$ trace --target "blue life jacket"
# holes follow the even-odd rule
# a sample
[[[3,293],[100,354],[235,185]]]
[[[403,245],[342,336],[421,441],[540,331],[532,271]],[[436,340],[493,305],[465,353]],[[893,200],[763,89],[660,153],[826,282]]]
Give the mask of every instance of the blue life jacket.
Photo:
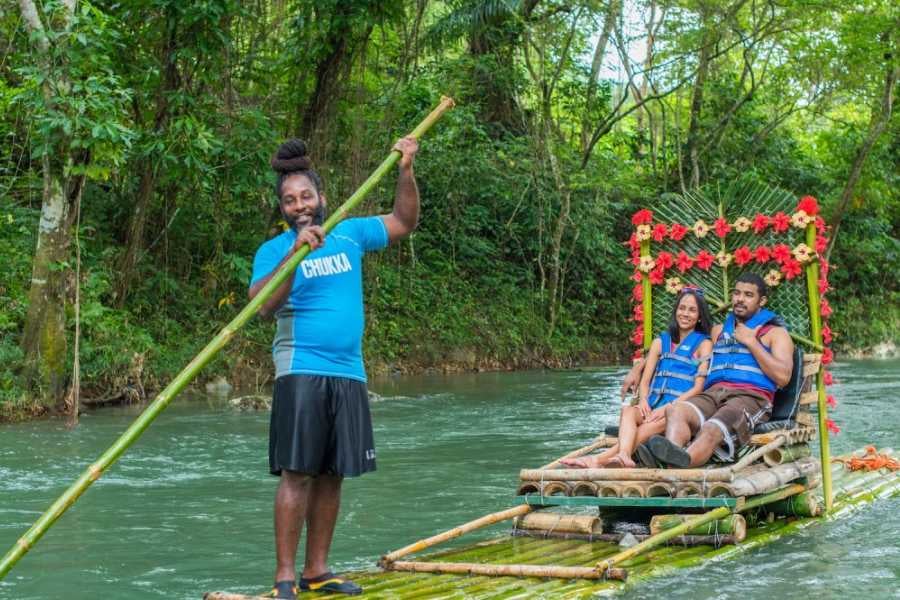
[[[735,317],[732,311],[727,317],[721,332],[713,347],[713,356],[705,385],[706,389],[720,382],[748,384],[774,394],[777,389],[776,383],[765,374],[749,349],[734,339]],[[744,324],[751,329],[774,322],[777,326],[783,323],[780,317],[768,309],[761,309]],[[771,352],[770,347],[761,344],[767,352]]]
[[[657,408],[670,403],[693,386],[700,362],[693,358],[697,348],[703,341],[709,339],[706,334],[694,331],[672,351],[672,340],[668,331],[663,331],[660,337],[661,343],[661,352],[660,359],[651,383],[648,403],[651,408]]]

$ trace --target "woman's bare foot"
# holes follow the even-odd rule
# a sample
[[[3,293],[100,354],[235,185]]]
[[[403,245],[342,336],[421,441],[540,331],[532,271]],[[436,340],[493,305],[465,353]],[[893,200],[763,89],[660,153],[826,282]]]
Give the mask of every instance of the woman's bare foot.
[[[603,466],[603,462],[599,455],[585,457],[562,459],[558,462],[561,464],[571,468],[598,468]]]
[[[636,466],[635,462],[631,458],[626,455],[618,454],[608,461],[605,466],[608,468],[635,468]]]

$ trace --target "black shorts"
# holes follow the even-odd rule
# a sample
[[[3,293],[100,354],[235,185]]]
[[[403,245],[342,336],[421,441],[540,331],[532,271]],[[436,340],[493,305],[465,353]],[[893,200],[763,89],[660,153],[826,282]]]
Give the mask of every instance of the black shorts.
[[[274,386],[269,441],[269,457],[270,473],[280,476],[282,469],[314,475],[326,474],[342,476],[357,476],[376,469],[373,433],[366,386],[363,382],[346,378],[309,375],[286,375],[277,379]]]

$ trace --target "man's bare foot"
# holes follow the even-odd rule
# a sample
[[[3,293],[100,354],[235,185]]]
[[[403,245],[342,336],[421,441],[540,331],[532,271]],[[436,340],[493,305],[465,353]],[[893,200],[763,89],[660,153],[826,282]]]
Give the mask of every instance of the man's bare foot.
[[[572,468],[597,468],[603,466],[602,462],[599,456],[588,456],[585,457],[562,459],[558,462],[563,465]]]

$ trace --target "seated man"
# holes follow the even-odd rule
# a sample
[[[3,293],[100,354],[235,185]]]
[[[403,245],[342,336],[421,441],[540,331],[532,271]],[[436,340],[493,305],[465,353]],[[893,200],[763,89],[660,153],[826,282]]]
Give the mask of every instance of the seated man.
[[[724,324],[713,327],[711,337],[714,341],[712,360],[703,393],[666,406],[666,436],[655,435],[637,449],[640,460],[648,466],[660,463],[678,468],[697,467],[705,464],[713,454],[726,461],[733,460],[738,449],[748,442],[756,425],[769,420],[775,391],[789,383],[793,367],[793,343],[779,316],[764,308],[768,298],[768,289],[762,277],[746,271],[737,279],[732,295],[732,310]]]

